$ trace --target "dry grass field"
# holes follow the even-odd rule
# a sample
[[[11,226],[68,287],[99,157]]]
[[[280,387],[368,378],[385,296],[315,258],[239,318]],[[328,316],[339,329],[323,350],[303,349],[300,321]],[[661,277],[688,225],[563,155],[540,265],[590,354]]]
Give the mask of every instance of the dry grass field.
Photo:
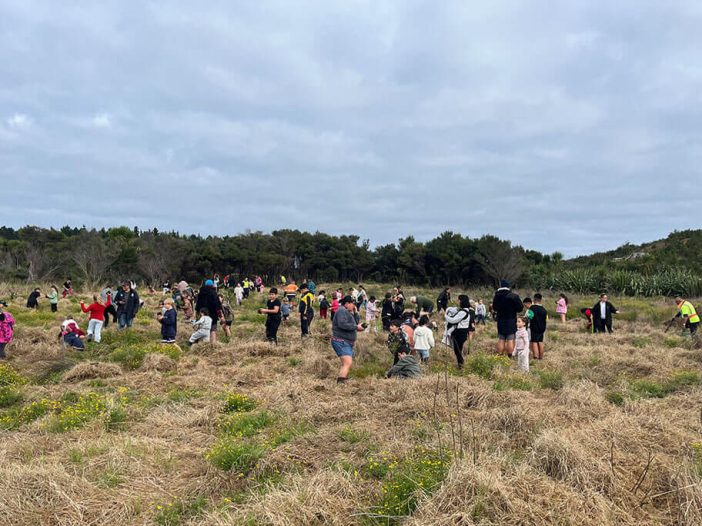
[[[530,375],[517,374],[513,362],[494,356],[495,325],[480,328],[463,372],[456,372],[451,350],[438,345],[423,378],[406,382],[382,379],[392,360],[382,335],[361,335],[350,383],[335,385],[338,362],[328,343],[329,321],[314,320],[311,338],[301,342],[297,320],[282,328],[276,348],[263,341],[263,317],[256,313],[264,298],[255,294],[242,308],[235,308],[234,337],[217,345],[161,346],[154,316],[160,295],[149,296],[131,331],[103,330],[103,342],[62,356],[55,337],[63,314],[74,313],[84,329],[88,324],[74,297],[60,302],[58,316],[50,313],[46,299],[37,313],[24,309],[28,287],[8,307],[18,321],[14,340],[0,372],[0,523],[10,525],[313,525],[318,524],[499,525],[702,525],[702,350],[675,327],[664,335],[661,323],[674,313],[672,303],[659,300],[612,298],[621,311],[612,336],[587,334],[576,315],[564,326],[552,317],[546,339],[546,359],[533,365]],[[574,298],[574,308],[592,304],[595,298]],[[191,334],[180,317],[179,342]],[[9,298],[8,285],[0,286],[0,298]],[[369,287],[377,296],[381,287]],[[554,297],[544,302],[551,309]]]

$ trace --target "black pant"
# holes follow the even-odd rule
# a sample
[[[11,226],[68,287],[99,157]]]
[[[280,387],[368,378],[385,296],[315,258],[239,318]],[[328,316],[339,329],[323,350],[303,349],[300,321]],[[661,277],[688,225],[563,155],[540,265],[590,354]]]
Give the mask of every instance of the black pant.
[[[57,312],[58,308],[57,310],[57,304],[53,303],[51,303],[51,312]]]
[[[310,328],[314,317],[314,313],[311,309],[308,313],[300,315],[301,327],[301,335],[309,335]]]
[[[700,324],[700,322],[696,322],[692,323],[688,320],[686,324],[687,328],[689,328],[690,332],[693,336],[697,331]]]
[[[604,333],[606,329],[606,331],[611,334],[612,332],[612,319],[606,319],[596,318],[596,322],[594,328],[595,333]]]
[[[391,318],[387,316],[383,317],[382,316],[381,322],[382,320],[382,327],[384,331],[389,331],[390,324],[391,322]]]
[[[265,328],[266,326],[266,337],[269,342],[277,343],[277,334],[281,321],[281,317],[273,317],[269,316],[266,321]]]
[[[113,321],[112,319],[113,323],[117,323],[117,312],[115,306],[111,304],[110,306],[106,308],[104,313],[105,317],[104,327],[107,328],[109,324],[110,319],[110,315],[112,315]]]
[[[462,367],[464,363],[463,352],[463,347],[468,337],[469,331],[466,327],[466,329],[455,329],[451,337],[453,348],[457,361],[459,367]]]

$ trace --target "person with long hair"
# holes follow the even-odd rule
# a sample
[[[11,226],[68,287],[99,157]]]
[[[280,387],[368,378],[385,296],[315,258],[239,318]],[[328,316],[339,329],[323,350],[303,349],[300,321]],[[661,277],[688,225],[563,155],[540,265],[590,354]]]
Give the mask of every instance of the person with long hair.
[[[556,303],[556,313],[560,315],[561,323],[566,324],[566,317],[568,309],[568,299],[566,295],[560,292],[559,297]]]
[[[470,308],[470,301],[468,296],[463,294],[458,296],[459,304],[459,310],[449,309],[444,316],[447,323],[447,328],[452,328],[450,340],[457,362],[457,368],[462,369],[464,362],[463,347],[468,338],[471,326],[474,326],[474,316]]]

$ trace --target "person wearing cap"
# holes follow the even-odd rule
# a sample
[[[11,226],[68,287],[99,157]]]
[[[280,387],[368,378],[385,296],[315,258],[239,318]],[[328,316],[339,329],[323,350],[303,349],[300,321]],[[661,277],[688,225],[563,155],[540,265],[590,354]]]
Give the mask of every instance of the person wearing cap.
[[[336,354],[340,359],[341,364],[336,383],[343,384],[347,382],[350,369],[352,365],[353,357],[353,347],[356,341],[358,332],[362,332],[365,328],[358,321],[356,304],[351,296],[345,296],[341,302],[341,306],[335,315],[332,322],[332,332],[331,345]]]
[[[497,354],[506,355],[511,358],[514,352],[517,327],[516,319],[518,314],[523,311],[524,307],[520,297],[510,289],[510,283],[503,279],[500,283],[500,287],[496,292],[492,304],[494,314],[497,324],[498,335],[497,350]]]
[[[676,297],[675,302],[678,308],[678,312],[675,317],[677,318],[682,317],[685,323],[685,328],[689,330],[692,335],[696,334],[700,323],[700,318],[693,304],[690,302],[680,297]]]
[[[210,343],[217,343],[217,335],[216,335],[218,319],[221,324],[225,324],[222,305],[219,299],[213,280],[207,279],[198,294],[194,311],[199,312],[205,307],[212,319],[212,323],[210,337]]]
[[[300,288],[300,297],[299,308],[301,331],[301,337],[309,336],[309,331],[314,315],[314,311],[312,305],[314,301],[314,295],[311,293],[307,284],[304,282]]]
[[[124,281],[121,289],[116,294],[114,298],[114,302],[117,307],[117,313],[119,329],[123,329],[132,326],[133,320],[139,310],[140,304],[140,300],[137,292],[132,286],[131,281]]]
[[[3,301],[0,301],[0,359],[6,359],[5,349],[8,344],[12,341],[14,332],[15,321],[12,315],[5,310],[7,307],[7,303]]]

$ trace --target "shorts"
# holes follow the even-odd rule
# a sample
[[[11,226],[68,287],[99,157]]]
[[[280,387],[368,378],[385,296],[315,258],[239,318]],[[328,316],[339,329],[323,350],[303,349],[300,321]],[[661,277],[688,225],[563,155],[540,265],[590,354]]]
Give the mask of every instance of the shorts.
[[[213,318],[212,321],[211,328],[211,332],[215,332],[217,329],[218,318]]]
[[[295,298],[296,298],[296,294],[286,294],[286,298],[290,301],[288,302],[294,302]]]
[[[544,339],[544,333],[542,332],[538,333],[532,332],[530,342],[533,343],[543,343]]]
[[[352,344],[347,341],[339,339],[332,339],[331,341],[332,347],[338,357],[348,356],[352,357],[354,356]]]
[[[497,324],[498,338],[505,341],[515,340],[517,328],[516,323],[516,318],[514,319],[498,319]]]

